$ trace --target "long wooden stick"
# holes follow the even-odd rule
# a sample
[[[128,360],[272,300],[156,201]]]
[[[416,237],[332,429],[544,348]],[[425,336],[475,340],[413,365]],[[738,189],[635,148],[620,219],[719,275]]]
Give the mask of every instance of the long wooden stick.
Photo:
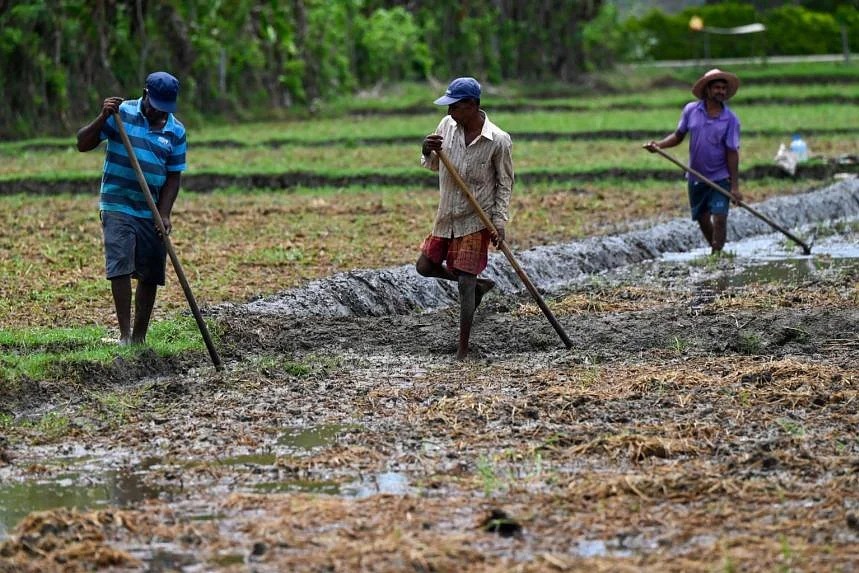
[[[176,254],[171,241],[167,233],[162,219],[153,198],[140,165],[125,129],[119,113],[115,113],[114,119],[132,165],[135,171],[140,188],[144,195],[156,225],[160,232],[173,266],[192,312],[205,343],[216,370],[223,371],[223,365],[214,345],[184,272],[181,264]]]
[[[718,192],[726,196],[740,206],[744,208],[752,214],[782,233],[802,247],[804,254],[811,254],[811,248],[804,242],[775,222],[742,201],[735,201],[732,195],[714,182],[704,176],[696,170],[680,162],[672,156],[657,147],[653,147],[654,151],[694,176]]]
[[[515,259],[511,251],[503,240],[499,240],[497,248],[503,252],[521,280],[557,333],[567,348],[572,348],[572,342],[543,299],[525,272]],[[475,198],[469,188],[443,150],[438,150],[436,153],[463,193],[487,229],[497,236],[497,229]]]

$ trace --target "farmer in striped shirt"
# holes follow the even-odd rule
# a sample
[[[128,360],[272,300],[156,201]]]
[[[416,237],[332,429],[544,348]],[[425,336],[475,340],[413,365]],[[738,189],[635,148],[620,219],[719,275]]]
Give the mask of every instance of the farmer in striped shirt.
[[[148,75],[141,99],[123,101],[120,97],[107,97],[97,118],[77,132],[78,151],[91,151],[106,139],[107,143],[99,205],[105,245],[106,276],[110,281],[120,333],[119,344],[144,344],[158,287],[165,284],[166,249],[140,186],[117,127],[117,112],[125,128],[168,234],[171,229],[170,214],[180,188],[181,173],[186,167],[186,134],[184,126],[175,116],[179,86],[178,79],[165,72],[155,72]],[[134,300],[134,323],[131,329],[131,277],[138,279]]]
[[[421,165],[439,172],[440,201],[432,232],[423,242],[416,268],[421,276],[441,278],[457,282],[460,298],[460,327],[457,359],[461,360],[467,357],[474,314],[483,297],[495,285],[492,280],[477,277],[487,266],[489,241],[497,246],[505,237],[505,228],[514,179],[510,136],[491,122],[480,106],[481,86],[474,78],[465,77],[452,80],[444,96],[434,101],[435,105],[447,105],[447,113],[434,132],[423,141]],[[450,174],[433,151],[443,150],[464,180],[468,183],[475,198],[497,229],[497,237],[487,229]]]

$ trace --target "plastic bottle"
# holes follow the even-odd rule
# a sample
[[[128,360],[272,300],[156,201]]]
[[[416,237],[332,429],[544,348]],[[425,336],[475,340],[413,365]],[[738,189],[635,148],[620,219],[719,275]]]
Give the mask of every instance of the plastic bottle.
[[[794,133],[790,145],[790,150],[796,154],[797,160],[799,162],[803,162],[808,160],[808,149],[806,143],[798,133]]]

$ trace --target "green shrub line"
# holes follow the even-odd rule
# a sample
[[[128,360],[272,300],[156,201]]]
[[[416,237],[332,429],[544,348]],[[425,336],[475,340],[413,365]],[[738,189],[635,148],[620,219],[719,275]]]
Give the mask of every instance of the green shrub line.
[[[51,380],[66,367],[78,364],[108,364],[118,358],[133,360],[144,352],[150,351],[161,357],[175,356],[190,351],[204,350],[204,345],[194,317],[178,315],[168,320],[153,322],[145,345],[120,346],[104,326],[63,327],[59,328],[39,327],[23,329],[0,329],[0,391],[4,383],[13,383],[23,377],[35,380]],[[207,325],[214,339],[218,340],[220,333],[216,323],[207,320]]]
[[[309,143],[326,145],[337,142],[347,145],[360,145],[369,142],[402,142],[412,138],[420,138],[434,128],[444,111],[429,104],[422,113],[408,112],[409,106],[402,103],[392,110],[401,115],[405,109],[410,115],[351,116],[346,118],[341,115],[227,125],[205,124],[199,126],[188,123],[190,148],[208,146],[275,144],[285,145]],[[533,106],[526,110],[518,110],[503,99],[497,101],[498,108],[493,108],[493,101],[488,98],[484,105],[494,121],[516,137],[529,137],[531,133],[601,132],[608,130],[624,131],[667,130],[675,125],[682,105],[691,99],[691,94],[675,89],[661,90],[652,95],[624,95],[616,100],[617,109],[606,109],[604,99],[586,98],[555,101],[554,105],[566,105],[579,107],[555,110]],[[854,110],[858,94],[853,91],[841,94],[841,103],[821,104],[813,95],[823,87],[817,85],[796,88],[805,99],[767,99],[766,93],[756,88],[744,89],[734,102],[744,126],[760,131],[789,131],[801,128],[805,130],[834,126],[859,128]],[[67,138],[40,138],[0,143],[0,154],[13,155],[21,152],[58,147],[70,152],[74,150],[74,136],[71,132]],[[743,97],[759,97],[761,104],[743,102]],[[642,115],[642,111],[654,112]]]
[[[274,138],[253,142],[244,142],[236,140],[214,139],[194,142],[193,150],[280,148],[299,148],[342,147],[348,149],[354,149],[358,146],[410,145],[414,149],[416,140],[420,143],[421,134],[411,134],[396,136],[369,136],[358,139],[348,137],[314,140],[307,140],[292,138]],[[515,142],[550,141],[563,141],[644,140],[651,138],[664,136],[674,126],[670,125],[664,129],[641,129],[551,132],[510,132]],[[11,156],[23,154],[44,155],[71,153],[75,147],[67,140],[31,144],[23,143],[12,146],[0,147],[0,156]],[[805,136],[828,137],[859,134],[859,126],[846,127],[803,127],[799,130]],[[797,126],[786,126],[776,129],[743,129],[743,140],[758,137],[786,137],[797,131]],[[31,163],[34,158],[27,156],[26,160]],[[11,178],[0,175],[0,179]],[[96,151],[95,156],[102,158]]]
[[[614,69],[591,75],[584,75],[575,83],[544,81],[533,83],[510,81],[495,85],[485,80],[483,104],[488,108],[507,103],[540,104],[567,103],[590,106],[595,109],[618,102],[641,102],[644,106],[674,102],[680,102],[703,71],[716,66],[703,61],[696,67],[671,69],[650,67],[647,62],[634,65],[619,65]],[[740,75],[742,85],[737,101],[752,94],[758,97],[771,96],[775,87],[786,84],[795,84],[800,97],[807,95],[856,95],[855,90],[859,83],[856,63],[829,62],[815,63],[801,63],[787,64],[741,64],[729,66],[729,70]],[[383,95],[366,92],[329,100],[315,109],[314,113],[340,115],[386,111],[429,109],[438,89],[423,82],[386,84]],[[793,97],[781,93],[780,97],[786,103],[792,103]]]
[[[227,187],[261,188],[271,190],[291,190],[297,187],[315,187],[409,186],[432,187],[436,185],[437,175],[419,167],[412,169],[387,170],[382,172],[372,170],[282,171],[244,173],[239,170],[193,174],[183,177],[183,191],[204,193]],[[629,181],[650,178],[666,181],[677,179],[683,174],[678,168],[649,168],[634,164],[619,164],[579,170],[576,166],[520,169],[515,173],[520,186],[540,181],[571,182],[596,180],[608,177]],[[98,189],[91,174],[77,174],[67,177],[0,179],[0,196],[13,196],[19,194],[55,195],[64,193],[97,195]],[[810,161],[799,166],[796,173],[790,177],[772,163],[747,163],[742,166],[741,175],[744,180],[779,177],[797,179],[817,179],[829,177],[835,172],[858,173],[859,169],[856,165],[834,166],[818,161]]]

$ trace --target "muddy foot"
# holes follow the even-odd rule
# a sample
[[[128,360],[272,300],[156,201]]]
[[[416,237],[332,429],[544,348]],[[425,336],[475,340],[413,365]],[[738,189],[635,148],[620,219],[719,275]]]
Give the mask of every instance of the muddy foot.
[[[475,308],[477,308],[480,304],[484,295],[491,290],[495,286],[495,282],[489,279],[480,278],[477,279],[477,283],[475,291]]]

